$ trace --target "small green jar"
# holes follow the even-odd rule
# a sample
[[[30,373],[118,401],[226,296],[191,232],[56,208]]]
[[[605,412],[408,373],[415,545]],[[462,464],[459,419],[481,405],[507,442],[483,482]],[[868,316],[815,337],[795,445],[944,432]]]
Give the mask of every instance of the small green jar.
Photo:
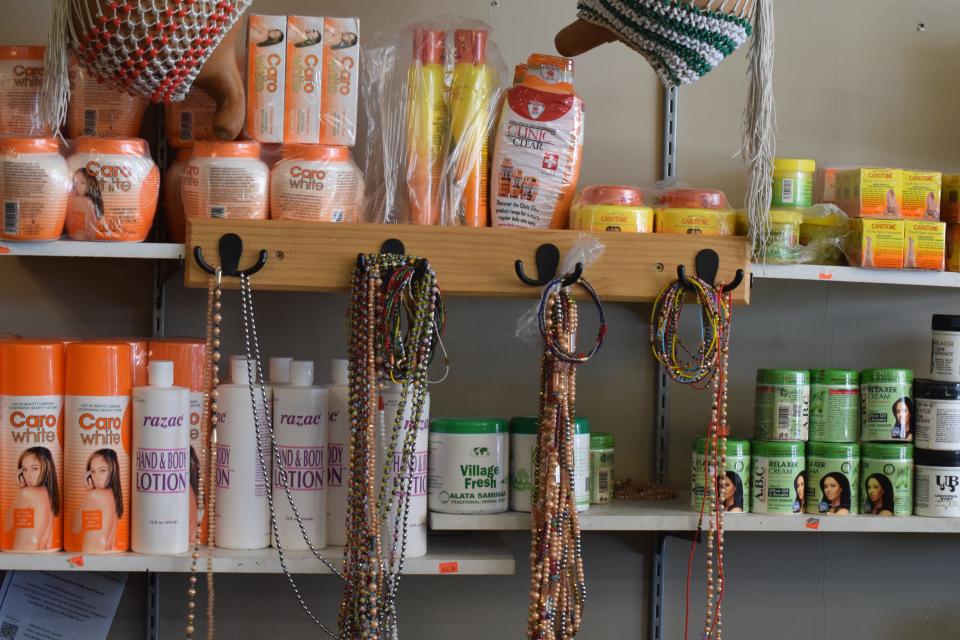
[[[831,443],[809,442],[807,446],[806,467],[807,473],[806,512],[811,514],[834,515],[846,515],[858,513],[859,508],[858,491],[859,485],[860,445],[856,443]]]
[[[858,441],[860,428],[860,394],[859,373],[854,370],[832,369],[811,370],[811,388],[809,430],[810,441],[850,443]]]
[[[755,440],[751,444],[752,466],[753,471],[751,509],[753,513],[780,514],[803,513],[806,482],[805,469],[805,447],[803,442],[775,442]]]
[[[726,479],[717,483],[718,488],[725,493],[725,511],[733,513],[750,512],[750,442],[746,440],[726,439]],[[696,511],[700,510],[705,490],[705,464],[706,438],[701,437],[694,440],[691,470],[691,507]],[[711,472],[710,477],[716,477]]]
[[[912,441],[914,433],[913,426],[913,402],[912,393],[913,371],[906,369],[869,369],[861,372],[860,376],[861,394],[861,438],[863,442],[880,441]]]
[[[615,440],[613,435],[605,432],[595,432],[590,435],[590,504],[602,504],[612,502],[614,495],[615,471]]]
[[[913,511],[913,482],[914,468],[913,445],[908,443],[865,443],[862,448],[861,473],[861,483],[864,493],[861,513],[869,515],[910,516]]]
[[[774,441],[804,441],[808,440],[810,399],[810,379],[808,370],[772,369],[759,369],[756,376],[755,419],[755,438],[759,440]]]

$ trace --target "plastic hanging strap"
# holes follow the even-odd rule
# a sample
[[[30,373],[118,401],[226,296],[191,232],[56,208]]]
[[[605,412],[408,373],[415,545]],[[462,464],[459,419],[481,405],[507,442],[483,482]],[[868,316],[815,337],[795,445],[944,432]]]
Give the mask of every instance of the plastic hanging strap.
[[[562,258],[557,275],[572,273],[578,262],[582,264],[585,271],[602,256],[605,247],[596,236],[582,233],[578,237],[574,245]],[[542,348],[543,342],[538,323],[539,303],[539,298],[517,321],[515,336],[535,347]]]

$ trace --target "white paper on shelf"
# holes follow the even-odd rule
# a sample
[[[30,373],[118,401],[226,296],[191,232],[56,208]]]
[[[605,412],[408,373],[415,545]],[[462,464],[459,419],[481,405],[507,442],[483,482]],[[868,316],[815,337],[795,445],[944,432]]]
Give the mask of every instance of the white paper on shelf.
[[[112,624],[127,578],[125,574],[115,573],[82,572],[7,571],[0,589],[0,638],[19,640],[105,640]]]

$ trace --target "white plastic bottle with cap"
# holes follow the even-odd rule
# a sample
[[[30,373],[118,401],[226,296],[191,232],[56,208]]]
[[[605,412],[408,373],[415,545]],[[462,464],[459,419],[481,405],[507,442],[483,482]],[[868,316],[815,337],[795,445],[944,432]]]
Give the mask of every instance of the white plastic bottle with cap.
[[[291,378],[292,357],[270,357],[268,363],[268,380],[271,386],[287,385],[290,384]]]
[[[306,534],[315,549],[327,546],[326,457],[328,409],[328,389],[314,385],[314,365],[312,361],[293,360],[290,371],[290,385],[274,387],[274,426],[276,437],[273,471],[273,497],[280,543],[287,550],[309,550],[285,489],[290,492]]]
[[[156,360],[149,363],[148,374],[148,386],[134,387],[133,392],[133,484],[131,530],[131,547],[134,552],[145,554],[174,554],[187,552],[189,544],[190,486],[200,470],[191,470],[189,450],[189,418],[190,414],[189,391],[185,388],[173,386],[174,374],[173,361]]]
[[[266,479],[271,470],[271,454],[269,426],[266,422],[266,411],[260,389],[255,387],[255,399],[261,427],[261,448],[267,476],[263,474],[257,448],[256,426],[250,395],[247,357],[231,356],[231,383],[218,386],[220,413],[217,430],[218,440],[216,451],[216,511],[215,546],[230,549],[262,549],[270,546],[270,519]],[[265,392],[268,398],[273,390],[266,386]],[[252,370],[256,377],[256,364]]]
[[[411,488],[407,519],[406,557],[421,557],[427,554],[427,532],[428,500],[427,493],[430,395],[426,392],[421,418],[415,426],[412,420],[412,405],[410,398],[402,410],[402,425],[393,462],[390,466],[391,474],[399,472],[402,464],[402,445],[410,428],[416,428],[415,454],[411,482]],[[386,456],[397,416],[401,411],[401,384],[385,383],[381,395],[380,427],[378,431],[378,477]],[[384,534],[382,546],[383,557],[388,559],[394,540],[395,503],[382,528]],[[397,537],[397,553],[399,554],[402,537],[402,532]],[[388,481],[392,487],[392,474]]]
[[[329,389],[327,447],[327,543],[333,546],[344,546],[346,542],[347,495],[347,480],[350,426],[349,419],[349,386],[348,361],[344,359],[335,359],[330,361],[332,383]]]

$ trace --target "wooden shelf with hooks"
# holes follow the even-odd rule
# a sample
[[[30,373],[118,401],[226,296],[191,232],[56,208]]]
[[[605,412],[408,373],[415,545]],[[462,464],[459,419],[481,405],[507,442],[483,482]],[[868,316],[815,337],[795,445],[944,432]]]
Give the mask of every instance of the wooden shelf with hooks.
[[[267,264],[252,279],[253,287],[260,290],[346,291],[358,253],[379,252],[383,242],[389,239],[401,240],[408,254],[429,258],[445,294],[499,297],[533,297],[539,289],[522,284],[515,274],[514,263],[519,258],[530,276],[536,276],[535,253],[540,244],[553,243],[564,256],[574,245],[580,232],[561,230],[524,230],[497,228],[433,227],[402,225],[314,223],[285,221],[189,220],[187,232],[185,282],[190,287],[207,287],[208,276],[192,258],[193,247],[199,246],[207,262],[219,265],[218,242],[225,233],[238,233],[244,244],[240,270],[256,263],[260,249],[268,251]],[[677,266],[684,263],[692,274],[696,253],[705,247],[716,251],[721,261],[717,281],[732,282],[737,269],[745,270],[744,283],[733,292],[737,303],[750,303],[750,253],[746,237],[711,237],[664,234],[596,233],[604,248],[603,255],[584,274],[605,301],[652,301],[664,285],[676,278]],[[234,278],[225,278],[224,286],[237,287]]]

